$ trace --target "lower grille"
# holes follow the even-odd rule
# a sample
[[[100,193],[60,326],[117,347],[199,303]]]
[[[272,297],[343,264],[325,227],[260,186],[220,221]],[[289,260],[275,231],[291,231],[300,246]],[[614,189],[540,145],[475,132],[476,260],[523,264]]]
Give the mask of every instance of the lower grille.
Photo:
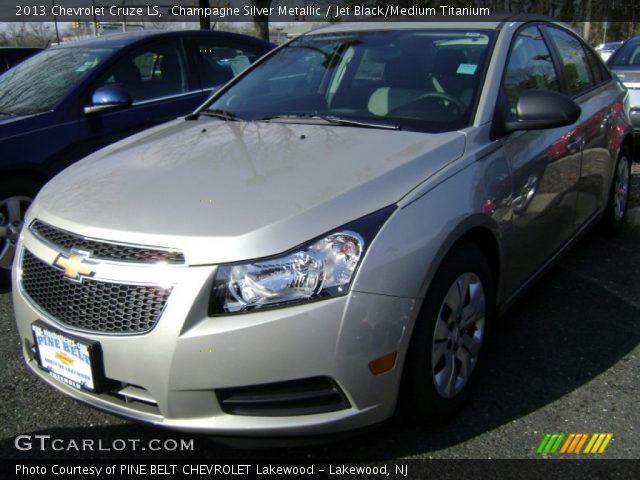
[[[268,416],[289,416],[314,414],[330,412],[349,408],[350,404],[344,394],[336,383],[328,377],[316,377],[305,379],[246,387],[222,389],[216,391],[222,409],[225,413],[237,415]]]
[[[39,309],[60,323],[76,329],[113,334],[138,334],[150,331],[160,318],[172,289],[153,286],[143,286],[104,282],[86,278],[80,283],[72,282],[66,279],[61,271],[42,261],[26,250],[23,252],[21,285],[24,292]]]

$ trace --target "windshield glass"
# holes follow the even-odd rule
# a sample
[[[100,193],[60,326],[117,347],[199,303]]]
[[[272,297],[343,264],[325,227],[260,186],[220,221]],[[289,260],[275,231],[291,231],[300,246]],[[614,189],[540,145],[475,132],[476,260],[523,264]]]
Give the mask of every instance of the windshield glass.
[[[636,68],[640,68],[640,37],[627,42],[615,52],[608,62],[608,66],[616,66]]]
[[[0,76],[0,113],[15,115],[26,115],[38,113],[50,110],[57,105],[70,90],[86,75],[111,53],[111,49],[67,48],[56,48],[50,50],[46,50],[18,65]]]
[[[373,31],[306,35],[294,41],[261,64],[219,97],[208,109],[247,120],[319,116],[334,122],[338,119],[362,122],[362,126],[393,126],[397,128],[430,132],[448,131],[466,127],[470,123],[475,99],[479,91],[484,64],[487,60],[492,31],[446,30]]]

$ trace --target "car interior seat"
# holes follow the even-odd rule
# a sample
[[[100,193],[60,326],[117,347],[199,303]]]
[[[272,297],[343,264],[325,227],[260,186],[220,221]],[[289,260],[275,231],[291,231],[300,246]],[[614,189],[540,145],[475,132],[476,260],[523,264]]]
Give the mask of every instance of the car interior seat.
[[[137,66],[131,59],[127,59],[127,60],[120,62],[113,71],[113,76],[115,84],[119,86],[128,93],[129,93],[134,100],[139,99],[141,80],[141,74]]]
[[[385,66],[384,74],[385,86],[377,88],[371,95],[368,102],[368,109],[370,113],[379,116],[384,116],[396,109],[408,104],[417,99],[429,91],[425,89],[425,77],[420,73],[422,69],[419,67],[422,63],[419,57],[415,55],[401,55],[388,61]]]
[[[476,72],[473,65],[468,66],[468,59],[463,51],[455,49],[448,48],[438,50],[435,56],[434,69],[431,77],[431,81],[434,91],[451,95],[459,100],[466,105],[469,104],[472,95]]]

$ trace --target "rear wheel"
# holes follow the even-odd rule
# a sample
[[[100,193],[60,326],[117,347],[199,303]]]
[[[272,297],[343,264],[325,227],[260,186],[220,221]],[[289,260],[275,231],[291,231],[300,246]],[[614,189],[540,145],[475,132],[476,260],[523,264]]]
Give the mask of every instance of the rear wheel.
[[[631,164],[631,158],[629,150],[625,145],[621,149],[615,168],[614,176],[605,213],[601,223],[601,229],[605,235],[613,235],[619,232],[625,221],[630,192]]]
[[[423,307],[415,326],[406,359],[400,403],[404,415],[411,419],[432,424],[442,423],[450,417],[462,406],[474,384],[483,361],[489,328],[494,315],[494,286],[490,267],[485,255],[479,247],[471,243],[461,243],[448,254],[438,271],[424,300]]]
[[[10,286],[11,268],[16,248],[16,244],[22,228],[26,211],[33,200],[40,187],[39,183],[29,179],[19,178],[0,182],[0,288],[5,289]]]

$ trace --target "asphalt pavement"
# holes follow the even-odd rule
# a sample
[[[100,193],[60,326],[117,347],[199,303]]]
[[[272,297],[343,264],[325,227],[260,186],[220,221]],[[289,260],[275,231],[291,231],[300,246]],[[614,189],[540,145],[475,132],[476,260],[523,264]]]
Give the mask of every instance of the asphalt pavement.
[[[640,411],[638,407],[640,378],[640,226],[629,226],[616,238],[604,238],[593,232],[586,236],[527,292],[499,322],[487,364],[473,397],[455,419],[443,427],[428,429],[394,420],[369,432],[323,445],[263,449],[233,449],[204,437],[175,433],[133,423],[102,413],[71,400],[36,378],[23,363],[9,293],[0,294],[0,393],[0,458],[66,458],[67,452],[30,450],[21,452],[14,446],[17,435],[47,435],[65,440],[92,439],[112,446],[114,439],[159,439],[194,440],[194,452],[171,452],[171,457],[203,457],[235,460],[250,459],[313,460],[364,460],[490,458],[539,458],[535,450],[547,432],[612,432],[613,437],[605,452],[597,458],[640,458]],[[95,451],[82,456],[117,458],[125,455],[143,458],[160,458],[167,453],[147,451]],[[640,167],[634,167],[632,207],[640,206]]]

